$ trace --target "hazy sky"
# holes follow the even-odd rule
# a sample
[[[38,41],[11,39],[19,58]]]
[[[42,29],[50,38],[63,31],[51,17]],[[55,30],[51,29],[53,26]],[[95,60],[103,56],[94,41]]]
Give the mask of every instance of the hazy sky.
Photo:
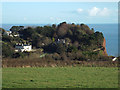
[[[2,23],[11,24],[51,24],[55,23],[56,24],[65,21],[69,23],[83,23],[88,24],[95,23],[93,24],[100,23],[117,23],[118,21],[118,3],[116,2],[96,2],[76,2],[3,2],[2,5]]]

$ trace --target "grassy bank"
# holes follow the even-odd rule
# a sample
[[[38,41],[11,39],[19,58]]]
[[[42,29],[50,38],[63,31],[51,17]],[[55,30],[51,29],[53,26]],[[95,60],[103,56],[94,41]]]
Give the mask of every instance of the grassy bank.
[[[30,68],[3,68],[3,88],[117,88],[118,86],[118,68],[116,67],[53,67],[41,67],[37,68],[33,67],[28,67]]]

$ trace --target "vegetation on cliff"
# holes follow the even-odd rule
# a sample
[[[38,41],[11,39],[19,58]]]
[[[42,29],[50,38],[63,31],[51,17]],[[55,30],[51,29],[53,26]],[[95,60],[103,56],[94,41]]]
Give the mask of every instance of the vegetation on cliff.
[[[77,60],[81,61],[94,60],[103,60],[103,57],[105,61],[106,60],[108,59],[106,55],[105,52],[105,46],[103,45],[104,39],[102,32],[94,32],[94,28],[90,29],[87,25],[83,24],[78,25],[80,24],[75,25],[74,23],[70,24],[65,23],[67,22],[63,22],[58,25],[52,24],[54,25],[48,26],[44,26],[30,27],[18,26],[14,26],[9,30],[13,33],[11,34],[19,34],[18,38],[14,36],[12,37],[8,35],[4,35],[5,30],[1,28],[0,30],[2,30],[3,31],[2,36],[3,34],[2,40],[3,48],[2,50],[3,54],[3,58],[9,57],[12,58],[44,58],[54,60]],[[15,52],[15,44],[17,43],[30,43],[35,51],[33,52]],[[105,59],[106,57],[107,59]],[[42,57],[43,56],[45,57]]]

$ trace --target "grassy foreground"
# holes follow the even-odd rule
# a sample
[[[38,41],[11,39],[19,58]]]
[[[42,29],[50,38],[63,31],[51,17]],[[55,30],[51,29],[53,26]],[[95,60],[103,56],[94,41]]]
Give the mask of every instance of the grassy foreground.
[[[3,80],[2,82],[3,88],[117,88],[118,86],[118,68],[116,67],[31,67],[27,68],[3,68],[2,70]]]

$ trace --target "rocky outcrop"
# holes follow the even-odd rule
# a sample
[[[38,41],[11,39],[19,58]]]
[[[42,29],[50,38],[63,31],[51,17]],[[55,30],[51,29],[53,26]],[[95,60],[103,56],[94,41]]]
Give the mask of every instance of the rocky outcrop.
[[[104,37],[103,44],[104,50],[103,51],[103,55],[108,56],[107,54],[106,47],[106,41]]]

